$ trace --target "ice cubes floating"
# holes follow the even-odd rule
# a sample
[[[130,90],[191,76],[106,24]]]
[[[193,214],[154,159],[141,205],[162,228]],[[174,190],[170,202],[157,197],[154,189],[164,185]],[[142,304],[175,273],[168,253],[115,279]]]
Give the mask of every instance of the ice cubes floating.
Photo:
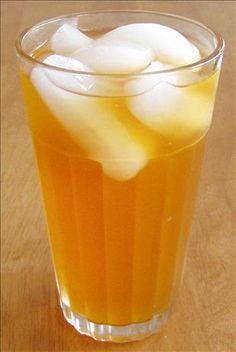
[[[38,65],[31,71],[31,80],[42,99],[62,126],[66,129],[73,139],[85,148],[91,158],[101,163],[104,171],[109,176],[119,181],[131,179],[145,166],[150,157],[142,141],[134,137],[129,127],[122,123],[118,112],[102,99],[98,97],[85,95],[95,95],[98,90],[101,94],[107,90],[116,91],[115,85],[105,77],[88,74],[90,73],[121,74],[121,82],[127,106],[131,114],[145,125],[163,135],[169,137],[174,125],[187,133],[193,129],[204,129],[209,123],[211,108],[202,95],[186,93],[185,89],[177,87],[179,78],[174,73],[138,75],[140,73],[149,73],[193,63],[201,59],[198,49],[181,34],[171,28],[162,25],[150,23],[124,25],[107,33],[96,40],[90,38],[77,29],[67,24],[63,24],[52,36],[49,42],[50,48],[55,53],[45,58],[44,63],[61,68],[62,70],[56,70]],[[137,76],[130,76],[126,74],[137,74]],[[69,72],[63,69],[72,70],[75,72]],[[194,112],[203,106],[198,113]]]
[[[152,49],[156,58],[160,61],[172,64],[173,66],[186,65],[192,63],[200,59],[200,55],[198,49],[191,44],[183,35],[171,28],[159,24],[147,23],[141,23],[137,24],[131,24],[120,27],[113,30],[104,35],[98,42],[122,40],[129,42],[135,43],[143,47]]]
[[[50,46],[53,51],[58,54],[65,55],[73,53],[76,49],[82,48],[89,45],[93,43],[93,39],[90,38],[77,29],[67,24],[63,24],[54,34],[50,40]]]

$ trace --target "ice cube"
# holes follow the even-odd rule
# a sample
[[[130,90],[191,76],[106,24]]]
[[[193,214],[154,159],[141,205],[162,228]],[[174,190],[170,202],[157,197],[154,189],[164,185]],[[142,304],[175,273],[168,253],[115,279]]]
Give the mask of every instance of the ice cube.
[[[76,93],[87,95],[98,96],[118,96],[123,95],[123,84],[118,79],[114,80],[110,77],[96,76],[88,74],[82,72],[94,72],[91,68],[87,66],[80,61],[73,58],[68,57],[54,54],[47,57],[43,62],[53,66],[67,69],[71,70],[80,71],[78,74],[69,72],[59,71],[52,68],[44,69],[47,76],[56,86],[71,92]]]
[[[72,54],[72,57],[78,59],[94,69],[96,72],[103,73],[121,73],[121,74],[137,72],[142,70],[149,65],[153,58],[153,53],[152,49],[135,44],[135,43],[123,41],[110,41],[96,42],[89,47],[82,50],[78,50]]]
[[[90,38],[81,32],[80,30],[65,23],[53,34],[50,40],[50,46],[55,53],[64,55],[68,55],[80,48],[85,47],[89,45],[94,41]]]
[[[119,120],[118,113],[111,109],[99,98],[83,96],[66,91],[58,87],[49,80],[44,70],[40,67],[35,67],[31,73],[31,80],[42,99],[58,121],[72,137],[76,141],[86,149],[91,158],[101,163],[106,174],[117,180],[126,180],[135,176],[145,165],[147,161],[147,156],[141,144],[133,137],[128,129]]]
[[[164,69],[164,65],[161,63],[157,61],[153,61],[146,69],[142,71],[140,75],[130,79],[125,85],[125,92],[126,96],[129,96],[138,95],[148,91],[161,82],[164,76],[154,72],[161,71]],[[142,73],[147,73],[149,72],[153,72],[153,74],[147,75],[142,75]]]
[[[127,105],[132,114],[144,124],[148,126],[162,135],[172,138],[182,138],[187,136],[193,132],[204,132],[208,127],[211,121],[212,109],[211,100],[196,90],[191,92],[188,87],[178,87],[174,86],[170,83],[165,83],[161,82],[152,89],[142,95],[127,98]]]
[[[203,80],[202,79],[201,75],[197,72],[192,71],[188,70],[182,70],[175,73],[175,82],[173,82],[176,86],[183,87],[185,86],[186,87],[199,82]]]
[[[72,92],[79,93],[87,93],[91,90],[95,83],[95,77],[89,75],[78,73],[79,74],[74,73],[59,71],[49,68],[48,69],[44,68],[44,70],[48,78],[57,86],[61,88]],[[82,63],[78,60],[60,55],[53,54],[47,57],[43,62],[47,64],[62,68],[83,72],[92,72],[92,69]]]
[[[188,86],[197,83],[202,80],[201,74],[199,73],[199,69],[194,68],[190,70],[188,67],[187,69],[183,68],[184,69],[178,69],[172,72],[169,72],[167,82],[171,83],[173,85],[182,87],[184,86]],[[176,67],[172,65],[168,64],[163,64],[163,69],[165,70],[176,69]]]
[[[176,66],[185,65],[192,63],[200,59],[200,55],[198,49],[192,44],[180,33],[169,27],[153,23],[139,23],[135,24],[130,24],[119,27],[107,33],[100,38],[97,42],[123,40],[138,44],[147,48],[152,48],[158,61],[170,63]]]

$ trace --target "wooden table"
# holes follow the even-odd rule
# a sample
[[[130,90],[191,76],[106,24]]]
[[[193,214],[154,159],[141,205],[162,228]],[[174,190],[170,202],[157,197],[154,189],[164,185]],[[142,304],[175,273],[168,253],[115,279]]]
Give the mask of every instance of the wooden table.
[[[235,26],[232,21],[235,14],[235,2],[222,1],[5,1],[2,3],[3,45],[3,121],[2,125],[3,137],[3,192],[2,225],[3,234],[2,245],[2,281],[3,285],[2,300],[2,351],[57,351],[67,351],[152,352],[163,351],[192,352],[232,352],[236,350],[234,331],[236,327],[234,310],[236,289],[235,262],[236,247],[235,238],[235,213],[233,207],[233,197],[235,186],[235,130],[234,125],[235,113],[234,94],[235,84],[233,51],[235,51]],[[169,323],[162,332],[143,341],[121,345],[99,343],[80,335],[65,322],[59,307],[52,265],[50,257],[45,224],[33,158],[30,137],[26,124],[13,46],[16,35],[27,27],[46,18],[83,10],[117,8],[148,9],[174,13],[194,18],[221,32],[227,43],[222,74],[214,114],[214,122],[209,137],[207,150],[201,178],[201,184],[192,232],[186,271],[182,288],[175,310]]]

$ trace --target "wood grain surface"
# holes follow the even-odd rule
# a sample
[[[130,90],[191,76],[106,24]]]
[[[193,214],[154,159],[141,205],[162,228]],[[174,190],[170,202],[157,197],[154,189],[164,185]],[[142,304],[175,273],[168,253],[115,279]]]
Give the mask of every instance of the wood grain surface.
[[[235,212],[233,201],[236,186],[235,173],[235,59],[233,55],[236,50],[235,41],[236,34],[235,23],[235,2],[224,1],[2,1],[2,74],[3,80],[2,103],[2,139],[3,143],[2,156],[2,250],[2,352],[23,351],[35,351],[132,352],[193,352],[236,352],[235,337],[236,321],[235,317],[236,307],[236,272]],[[169,323],[162,332],[143,341],[121,345],[98,343],[87,337],[82,336],[66,323],[60,310],[49,249],[45,224],[33,157],[30,137],[26,122],[17,70],[14,48],[14,38],[25,28],[37,22],[50,17],[83,10],[96,9],[144,9],[168,12],[191,17],[204,23],[221,32],[226,41],[225,58],[216,101],[213,126],[209,135],[207,150],[201,177],[201,183],[192,231],[186,269],[181,292]]]

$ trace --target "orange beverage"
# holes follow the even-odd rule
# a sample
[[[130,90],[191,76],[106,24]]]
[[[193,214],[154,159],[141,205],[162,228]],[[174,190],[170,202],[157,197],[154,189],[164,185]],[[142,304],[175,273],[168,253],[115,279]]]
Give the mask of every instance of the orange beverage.
[[[47,89],[47,77],[37,75],[39,85],[35,85],[36,78],[22,67],[20,73],[42,190],[53,259],[62,308],[66,319],[81,332],[102,340],[123,341],[144,337],[156,330],[165,321],[172,301],[181,280],[187,242],[190,227],[206,136],[210,123],[219,70],[201,76],[196,69],[184,77],[188,80],[194,76],[193,84],[180,83],[172,85],[170,78],[160,88],[164,94],[178,95],[180,90],[181,97],[174,106],[169,115],[160,118],[154,128],[142,118],[143,96],[149,99],[147,91],[132,95],[123,89],[121,94],[82,94],[64,90],[62,95],[55,96],[63,87],[57,86],[52,94]],[[142,330],[123,333],[119,329],[113,336],[111,330],[101,333],[99,326],[130,329],[131,323]],[[31,58],[39,60],[44,57],[48,50],[43,48],[31,52]],[[114,83],[123,88],[123,80]],[[66,117],[65,122],[60,119],[63,113]],[[88,119],[92,120],[87,130]],[[142,81],[141,88],[147,83]],[[99,144],[103,138],[105,144]]]

